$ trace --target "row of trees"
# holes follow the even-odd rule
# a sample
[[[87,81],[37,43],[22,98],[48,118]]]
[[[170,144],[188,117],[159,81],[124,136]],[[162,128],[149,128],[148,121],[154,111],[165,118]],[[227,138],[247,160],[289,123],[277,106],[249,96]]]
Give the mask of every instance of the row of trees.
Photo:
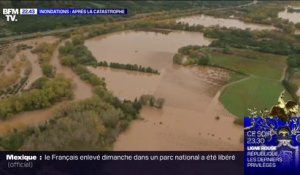
[[[6,99],[1,100],[0,103],[0,119],[5,119],[11,116],[11,115],[25,111],[40,109],[48,107],[52,105],[63,98],[70,98],[72,95],[71,85],[71,81],[68,80],[62,77],[58,77],[53,79],[43,82],[39,89],[31,89],[31,90],[18,95],[12,96]]]
[[[86,67],[81,65],[77,65],[77,66],[73,68],[73,70],[82,80],[86,81],[93,86],[97,86],[100,85],[105,87],[106,86],[105,84],[105,80],[90,72]]]
[[[237,29],[215,28],[209,28],[204,31],[204,36],[212,38],[217,38],[209,46],[216,47],[224,47],[228,46],[237,48],[252,49],[264,52],[278,54],[283,55],[287,55],[293,53],[300,53],[300,39],[290,35],[279,32],[254,31]]]
[[[148,73],[159,74],[158,70],[156,70],[150,67],[144,67],[140,65],[134,64],[125,64],[112,62],[108,64],[106,61],[101,61],[97,64],[98,66],[109,67],[119,69],[124,69],[132,71],[136,71]]]
[[[300,68],[300,54],[296,54],[294,55],[290,55],[287,60],[288,65],[292,68]]]

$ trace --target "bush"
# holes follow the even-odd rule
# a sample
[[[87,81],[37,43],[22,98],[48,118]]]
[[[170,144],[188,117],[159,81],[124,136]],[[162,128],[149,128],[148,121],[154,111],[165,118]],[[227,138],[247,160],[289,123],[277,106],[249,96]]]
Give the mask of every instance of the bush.
[[[62,56],[60,59],[60,63],[65,66],[72,67],[76,66],[77,63],[73,55],[64,55],[66,56]]]
[[[140,105],[148,105],[152,107],[161,108],[163,107],[165,100],[162,98],[157,98],[157,99],[152,95],[142,95],[139,100]]]
[[[235,118],[234,123],[235,124],[239,125],[243,125],[243,119],[241,118]]]
[[[43,74],[47,77],[52,78],[55,76],[56,70],[54,66],[47,63],[46,63],[42,65],[42,70]]]
[[[79,36],[72,39],[72,42],[66,42],[64,46],[60,47],[59,50],[60,55],[59,56],[61,60],[61,63],[66,66],[75,66],[79,64],[84,65],[97,65],[97,62],[95,58],[85,45],[83,45],[83,40]]]
[[[287,63],[290,67],[295,68],[300,68],[300,55],[290,55],[287,60]]]
[[[178,53],[174,55],[173,58],[173,63],[178,64],[182,64],[183,60],[183,55],[179,53]]]
[[[45,83],[49,81],[49,79],[45,77],[40,77],[42,78],[39,78],[32,83],[31,85],[31,89],[41,89],[45,84]]]
[[[209,56],[205,53],[201,51],[202,47],[203,46],[196,46],[190,45],[192,46],[188,46],[182,47],[178,49],[178,53],[174,55],[173,60],[174,63],[179,64],[187,65],[191,64],[206,65],[209,63]],[[185,58],[187,60],[182,60]]]
[[[209,58],[206,54],[205,56],[198,58],[198,60],[197,64],[200,65],[208,65],[209,61]]]
[[[160,108],[162,108],[164,104],[165,100],[162,98],[158,98],[155,103],[155,107]]]
[[[99,86],[95,88],[99,95],[93,97],[79,102],[75,102],[68,105],[58,111],[50,122],[49,122],[35,130],[30,136],[26,138],[25,142],[21,148],[23,150],[111,150],[112,145],[119,133],[127,128],[131,120],[137,117],[139,111],[134,108],[134,103],[130,101],[126,101],[122,102],[115,97],[111,98],[116,99],[117,103],[112,101],[110,102],[103,100],[103,96],[112,95],[103,88]]]

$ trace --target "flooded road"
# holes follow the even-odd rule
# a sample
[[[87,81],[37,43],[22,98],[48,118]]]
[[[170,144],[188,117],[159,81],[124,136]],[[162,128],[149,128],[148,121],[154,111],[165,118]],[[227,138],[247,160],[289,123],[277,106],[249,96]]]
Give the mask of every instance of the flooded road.
[[[120,135],[114,146],[114,150],[241,150],[240,138],[243,129],[233,124],[233,116],[227,112],[218,101],[213,103],[215,96],[221,87],[225,84],[229,77],[229,73],[227,71],[217,68],[193,66],[181,66],[173,64],[172,59],[178,48],[188,45],[207,45],[212,41],[204,37],[199,33],[174,31],[167,35],[159,33],[126,31],[98,37],[88,40],[85,43],[97,59],[115,62],[137,64],[152,67],[159,70],[161,74],[159,75],[132,72],[107,68],[88,68],[94,73],[105,78],[109,90],[120,98],[133,99],[143,94],[151,94],[157,97],[161,97],[165,99],[165,104],[162,110],[146,107],[141,112],[141,120],[136,120],[130,125],[129,129]],[[220,120],[214,119],[218,115]]]
[[[202,25],[205,27],[217,26],[229,28],[249,29],[252,30],[275,30],[276,28],[272,26],[268,25],[257,24],[249,23],[244,22],[237,19],[219,18],[214,17],[205,15],[195,15],[197,16],[192,16],[180,18],[176,20],[177,23],[181,22],[182,23],[186,23],[190,25],[190,26],[195,25]]]

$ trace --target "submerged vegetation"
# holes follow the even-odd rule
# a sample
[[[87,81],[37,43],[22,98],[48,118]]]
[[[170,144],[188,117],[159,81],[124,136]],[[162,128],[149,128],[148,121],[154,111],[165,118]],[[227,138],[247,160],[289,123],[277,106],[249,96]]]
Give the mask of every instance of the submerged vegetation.
[[[165,100],[162,98],[156,98],[152,95],[142,95],[139,100],[142,105],[146,105],[157,108],[162,108],[164,104]]]
[[[243,116],[247,115],[247,109],[255,107],[259,109],[264,109],[269,107],[276,103],[277,98],[281,91],[283,91],[285,86],[281,82],[284,72],[286,64],[286,56],[260,52],[259,51],[235,48],[226,45],[223,47],[214,47],[188,46],[180,48],[177,54],[173,57],[173,61],[178,64],[186,65],[191,64],[199,64],[199,60],[202,58],[206,58],[210,60],[204,63],[210,66],[214,66],[224,68],[232,71],[233,77],[237,81],[230,80],[230,82],[221,93],[219,99],[226,109],[236,116],[238,116],[234,122],[238,124],[242,124]],[[294,57],[288,59],[296,59]],[[289,95],[287,98],[291,98]]]
[[[76,67],[73,67],[74,72],[83,80],[87,82],[93,86],[99,86],[97,85],[105,86],[105,82],[103,78],[100,78],[96,75],[90,72],[86,67],[81,65],[77,65]]]
[[[120,132],[126,129],[130,121],[136,118],[141,107],[138,102],[120,101],[118,98],[114,97],[102,87],[97,87],[95,90],[97,95],[89,99],[78,102],[74,102],[60,109],[49,122],[36,128],[33,128],[22,131],[15,131],[0,139],[0,144],[4,149],[11,150],[111,150],[111,146]]]
[[[67,41],[64,46],[60,47],[59,50],[60,56],[59,54],[60,61],[62,65],[70,67],[80,78],[81,79],[87,82],[93,86],[95,86],[100,85],[105,86],[105,82],[103,78],[100,78],[94,74],[89,71],[85,66],[86,65],[97,65],[97,62],[95,58],[92,54],[88,49],[83,43],[84,39],[82,35],[76,34],[78,35],[73,36],[71,41]]]
[[[65,66],[73,67],[79,64],[84,65],[96,65],[97,63],[96,59],[95,58],[92,54],[87,48],[87,47],[83,45],[83,38],[78,41],[80,39],[76,39],[76,35],[72,40],[73,41],[67,41],[64,46],[60,47],[59,51],[60,55],[61,64]]]
[[[0,97],[1,99],[17,93],[21,91],[26,83],[28,79],[28,77],[32,71],[32,66],[28,59],[25,55],[21,55],[20,59],[18,61],[15,57],[15,59],[11,60],[11,68],[6,68],[6,72],[4,71],[0,73],[1,77],[0,92]]]
[[[29,91],[4,99],[0,101],[0,119],[4,120],[12,115],[20,112],[33,110],[45,108],[50,106],[64,98],[70,98],[72,95],[71,81],[66,79],[62,77],[58,77],[53,79],[42,82],[41,83],[38,89],[32,89]]]
[[[125,64],[112,62],[108,64],[106,61],[101,61],[99,62],[98,62],[97,66],[108,67],[119,69],[123,69],[133,71],[137,71],[146,73],[161,74],[157,71],[159,70],[156,70],[150,67],[144,67],[140,65],[134,64]]]
[[[42,71],[44,75],[45,76],[51,78],[55,77],[55,73],[56,73],[55,67],[49,64],[49,62],[52,56],[54,50],[57,44],[57,43],[52,44],[46,43],[41,43],[41,44],[36,47],[36,48],[32,50],[32,53],[34,53],[38,55],[39,65],[40,63]]]
[[[5,136],[0,138],[0,145],[3,149],[10,150],[112,150],[112,145],[119,133],[123,131],[128,127],[130,122],[138,117],[142,105],[149,105],[158,108],[163,108],[164,100],[160,98],[157,99],[150,95],[144,95],[139,100],[135,99],[134,101],[122,100],[112,95],[105,87],[100,85],[94,87],[94,97],[82,101],[70,103],[62,108],[60,108],[48,122],[38,127],[19,131],[15,130]]]

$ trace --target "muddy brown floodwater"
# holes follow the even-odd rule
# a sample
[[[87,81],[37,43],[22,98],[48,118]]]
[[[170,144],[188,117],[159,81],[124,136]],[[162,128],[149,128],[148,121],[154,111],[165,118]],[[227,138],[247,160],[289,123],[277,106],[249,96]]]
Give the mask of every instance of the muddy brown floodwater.
[[[223,69],[217,68],[193,66],[181,66],[173,64],[172,59],[178,48],[188,45],[207,45],[212,41],[206,38],[200,33],[178,31],[174,31],[166,35],[160,33],[136,31],[126,31],[93,38],[86,41],[85,44],[92,52],[95,57],[99,60],[105,60],[109,62],[115,62],[137,64],[146,66],[150,66],[160,71],[161,75],[155,75],[144,73],[139,73],[107,68],[88,68],[94,73],[105,78],[109,89],[120,98],[133,99],[143,94],[152,94],[157,97],[163,97],[165,100],[164,108],[160,110],[148,107],[144,107],[141,112],[141,120],[136,120],[130,125],[129,129],[120,135],[114,145],[114,150],[241,150],[243,145],[239,142],[242,134],[242,128],[233,124],[234,117],[222,107],[218,100],[218,92],[229,78],[229,73]],[[216,115],[221,118],[216,120]]]
[[[288,21],[295,23],[293,24],[300,23],[300,12],[288,12],[288,7],[286,7],[284,11],[278,13],[278,17],[280,18],[290,20]],[[291,7],[296,9],[300,9],[300,6],[291,6]],[[300,30],[298,28],[295,32],[295,34],[300,34]]]
[[[286,7],[284,11],[278,13],[278,17],[280,18],[289,20],[289,21],[294,23],[297,24],[295,23],[300,23],[300,12],[288,12],[288,7]],[[300,5],[299,7],[293,6],[290,7],[297,9],[300,9]]]
[[[193,25],[202,25],[205,27],[217,26],[231,28],[247,29],[248,28],[251,30],[275,30],[276,28],[272,26],[268,25],[264,25],[258,24],[248,23],[241,21],[237,19],[219,18],[214,17],[205,15],[194,15],[196,16],[192,16],[180,18],[175,21],[177,22],[186,23],[192,26]]]
[[[24,50],[23,50],[18,53],[17,56],[24,54],[30,62],[32,66],[32,71],[28,78],[26,85],[24,87],[25,90],[29,88],[34,81],[43,76],[43,74],[40,66],[38,60],[38,55],[36,54],[34,54],[28,49]],[[41,37],[27,40],[21,41],[19,41],[13,44],[16,46],[19,44],[25,44],[29,46],[35,47],[42,43],[47,43],[52,44],[58,41],[58,38],[53,36],[48,36],[44,37]]]

